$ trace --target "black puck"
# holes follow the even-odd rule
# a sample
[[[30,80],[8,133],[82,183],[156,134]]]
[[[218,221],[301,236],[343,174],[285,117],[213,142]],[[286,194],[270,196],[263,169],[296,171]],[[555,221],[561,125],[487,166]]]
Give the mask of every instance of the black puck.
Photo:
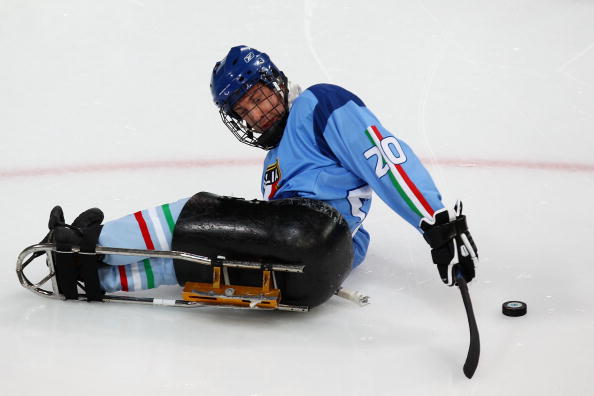
[[[502,304],[502,313],[507,316],[516,317],[525,315],[527,312],[527,307],[526,303],[519,301],[508,301]]]

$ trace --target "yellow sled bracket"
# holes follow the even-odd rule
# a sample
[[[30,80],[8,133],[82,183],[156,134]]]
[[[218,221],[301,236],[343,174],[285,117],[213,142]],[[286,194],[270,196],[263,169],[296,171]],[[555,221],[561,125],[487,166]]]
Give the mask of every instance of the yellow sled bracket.
[[[272,278],[272,274],[270,270],[263,270],[262,287],[231,285],[222,283],[221,276],[221,267],[213,267],[213,283],[189,282],[185,283],[182,296],[185,301],[202,302],[200,303],[242,307],[270,309],[278,309],[281,293],[279,289],[271,288]]]

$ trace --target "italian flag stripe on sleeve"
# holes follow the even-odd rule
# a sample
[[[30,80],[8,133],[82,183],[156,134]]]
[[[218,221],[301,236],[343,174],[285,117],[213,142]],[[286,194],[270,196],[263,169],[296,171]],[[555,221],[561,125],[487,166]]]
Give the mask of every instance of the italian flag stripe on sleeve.
[[[420,191],[400,164],[394,164],[386,157],[381,144],[382,136],[379,130],[376,126],[370,126],[365,131],[368,138],[379,150],[382,156],[383,164],[387,164],[389,168],[388,175],[394,187],[412,211],[420,217],[433,218],[434,211]]]

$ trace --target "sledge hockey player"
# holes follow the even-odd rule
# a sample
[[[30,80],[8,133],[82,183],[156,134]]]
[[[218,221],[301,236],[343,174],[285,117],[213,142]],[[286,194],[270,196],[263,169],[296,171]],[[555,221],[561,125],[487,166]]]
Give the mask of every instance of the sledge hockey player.
[[[210,86],[212,95],[223,122],[240,142],[269,151],[264,161],[261,185],[263,200],[250,201],[203,192],[175,202],[137,212],[102,225],[103,215],[97,208],[82,213],[71,225],[66,224],[61,208],[55,207],[50,216],[48,240],[55,243],[59,251],[68,252],[72,246],[81,246],[81,252],[93,252],[95,245],[126,248],[189,252],[209,257],[305,265],[303,274],[275,273],[275,280],[282,293],[283,302],[313,307],[329,299],[340,286],[350,271],[364,260],[370,239],[362,224],[371,209],[372,190],[404,219],[419,230],[430,246],[433,261],[437,266],[442,281],[450,286],[456,284],[456,276],[463,276],[467,282],[474,278],[478,254],[459,203],[452,211],[443,207],[440,194],[426,169],[408,145],[388,131],[356,95],[336,85],[318,84],[303,91],[287,79],[266,54],[246,46],[235,46],[213,69]],[[192,281],[208,281],[213,277],[211,268],[171,259],[107,255],[100,257],[56,253],[55,268],[60,293],[68,299],[78,299],[77,282],[84,283],[87,300],[101,300],[105,292],[140,290]],[[256,285],[262,277],[255,271],[235,269],[227,274],[233,284]]]

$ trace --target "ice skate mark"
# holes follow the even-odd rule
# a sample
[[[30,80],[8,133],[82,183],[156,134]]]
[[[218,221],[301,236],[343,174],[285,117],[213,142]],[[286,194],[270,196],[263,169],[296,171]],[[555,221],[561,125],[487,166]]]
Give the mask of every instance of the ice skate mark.
[[[439,19],[435,16],[425,4],[424,1],[420,0],[418,0],[418,3],[425,12],[427,14],[435,21],[433,22],[440,23]]]
[[[426,108],[437,72],[440,67],[447,52],[449,45],[447,39],[446,39],[440,50],[434,65],[425,78],[425,83],[423,89],[423,94],[419,103],[418,114],[418,128],[425,141],[426,146],[430,154],[430,157],[428,163],[434,166],[437,166],[437,158],[432,148],[426,129]],[[436,175],[434,175],[437,183],[441,185],[444,179],[439,168]]]
[[[447,53],[452,45],[459,48],[465,53],[465,47],[453,38],[453,34],[450,28],[452,21],[445,24],[438,18],[422,0],[418,0],[418,4],[423,10],[438,26],[440,31],[439,36],[441,40],[441,45],[432,69],[426,75],[421,99],[419,103],[417,119],[417,123],[419,131],[423,137],[426,146],[429,152],[430,156],[427,162],[433,166],[438,166],[438,161],[429,139],[426,128],[426,109],[429,98],[433,88],[435,77],[444,60]],[[434,173],[434,178],[438,185],[444,185],[444,177],[439,166]]]
[[[579,53],[572,57],[560,66],[558,70],[559,72],[563,72],[572,64],[576,62],[587,53],[594,48],[594,43],[591,43],[590,45],[583,50],[579,52]]]
[[[324,75],[325,78],[329,83],[333,82],[327,69],[321,61],[315,49],[311,31],[311,27],[313,14],[313,9],[315,6],[312,0],[305,0],[304,3],[305,18],[304,19],[304,31],[305,35],[308,45],[310,51],[315,61],[318,65]]]
[[[567,69],[573,64],[580,60],[580,59],[594,48],[594,43],[591,43],[590,45],[568,60],[559,67],[557,71],[561,73],[577,83],[592,87],[594,83],[587,81],[582,80],[576,77],[571,73]]]
[[[563,72],[562,74],[579,84],[585,85],[590,87],[594,87],[594,83],[593,83],[579,79],[570,73],[566,71],[567,72]]]

